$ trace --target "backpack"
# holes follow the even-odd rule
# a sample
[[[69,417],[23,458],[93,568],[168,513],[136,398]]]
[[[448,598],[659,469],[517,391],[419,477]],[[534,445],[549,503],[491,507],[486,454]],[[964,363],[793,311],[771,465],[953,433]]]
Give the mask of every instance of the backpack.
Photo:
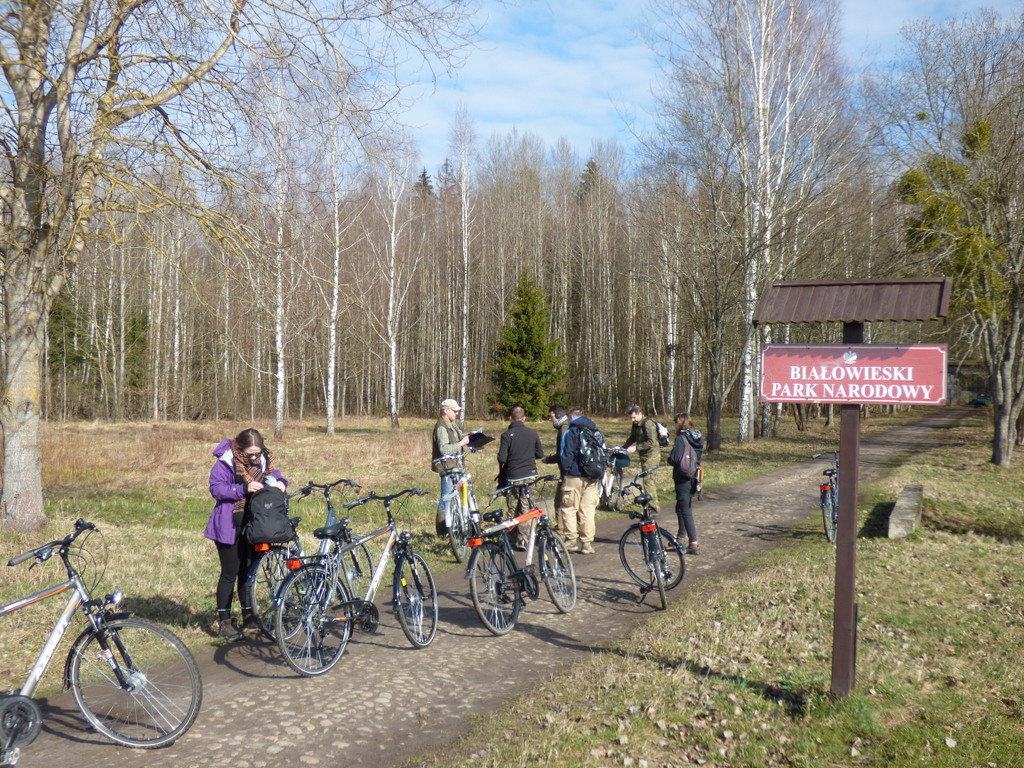
[[[603,476],[607,461],[607,450],[602,432],[598,429],[592,429],[582,426],[578,426],[579,436],[579,442],[575,459],[584,476],[592,480],[598,480]]]
[[[668,428],[662,423],[648,417],[649,420],[653,421],[656,427],[658,443],[661,447],[667,447],[670,442],[670,437]]]
[[[278,488],[266,486],[254,493],[247,501],[242,531],[244,538],[252,545],[267,543],[283,543],[293,540],[295,533],[288,517],[288,506],[286,494]]]
[[[683,451],[678,463],[677,467],[681,475],[685,478],[691,478],[695,475],[698,464],[696,451],[688,439],[684,435],[683,440]]]

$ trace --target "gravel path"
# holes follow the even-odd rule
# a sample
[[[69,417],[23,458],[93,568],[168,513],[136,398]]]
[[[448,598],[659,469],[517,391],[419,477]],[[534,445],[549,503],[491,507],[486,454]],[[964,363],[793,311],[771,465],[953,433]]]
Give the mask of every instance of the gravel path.
[[[381,610],[381,626],[374,635],[356,634],[339,666],[319,679],[296,676],[280,659],[276,645],[260,642],[232,643],[198,659],[204,679],[204,702],[198,720],[189,733],[169,748],[144,751],[115,747],[87,727],[68,695],[45,703],[43,734],[23,751],[18,768],[62,768],[69,766],[184,768],[261,768],[280,765],[385,768],[450,742],[465,732],[469,715],[491,711],[509,697],[612,642],[655,610],[650,604],[637,604],[637,594],[618,562],[617,541],[625,527],[623,518],[599,523],[596,556],[574,555],[579,591],[578,606],[567,616],[556,613],[545,595],[526,606],[514,631],[496,638],[481,627],[473,611],[462,568],[438,577],[441,622],[435,642],[424,651],[411,648],[388,607]],[[774,546],[791,526],[818,514],[816,485],[823,463],[809,462],[710,493],[695,505],[702,555],[687,558],[686,580],[669,596],[677,600],[700,588],[701,579],[736,570],[749,555]],[[884,461],[924,441],[966,413],[961,409],[938,409],[921,422],[861,441],[861,481],[880,477]],[[49,674],[60,668],[58,658]]]

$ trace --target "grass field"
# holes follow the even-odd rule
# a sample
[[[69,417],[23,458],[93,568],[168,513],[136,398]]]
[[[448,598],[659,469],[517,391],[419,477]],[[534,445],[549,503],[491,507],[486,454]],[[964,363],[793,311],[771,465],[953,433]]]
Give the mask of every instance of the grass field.
[[[902,458],[883,482],[861,486],[862,533],[858,546],[859,657],[857,691],[841,702],[830,699],[832,552],[811,527],[795,532],[786,548],[754,559],[742,575],[725,577],[646,623],[621,642],[478,722],[474,734],[421,764],[427,766],[621,766],[643,768],[666,766],[1019,766],[1024,733],[1024,678],[1019,649],[1024,643],[1024,525],[1019,500],[1024,471],[990,466],[989,430],[980,411],[949,431],[943,444]],[[122,588],[133,611],[170,625],[199,653],[218,643],[205,632],[213,610],[216,555],[201,533],[211,506],[206,484],[213,445],[247,424],[69,424],[47,425],[44,446],[49,527],[38,535],[0,534],[0,556],[7,558],[67,531],[77,516],[98,522],[104,535],[90,539],[100,591]],[[428,468],[430,421],[408,419],[397,432],[377,420],[349,421],[330,439],[315,425],[293,426],[271,447],[291,485],[349,477],[383,492],[417,485],[430,492],[401,511],[399,522],[415,532],[431,532],[438,480]],[[776,439],[726,445],[706,459],[708,489],[797,461],[838,442],[838,424],[827,430],[819,423],[800,433],[785,423]],[[58,606],[52,600],[5,617],[0,643],[0,687],[17,686]],[[911,482],[925,485],[926,529],[907,540],[891,541],[872,536],[900,487]],[[7,600],[58,580],[54,562],[29,571],[26,565],[0,569],[0,599]],[[496,468],[493,448],[469,460],[480,489],[490,489]],[[306,500],[294,505],[308,532],[323,518],[322,503]],[[421,544],[438,568],[453,567],[444,547],[424,537]],[[625,439],[628,421],[599,422],[614,443]],[[866,420],[864,434],[914,417]],[[554,431],[540,423],[541,437],[550,448]],[[496,435],[505,425],[491,422],[486,430]],[[57,685],[53,669],[43,683]]]

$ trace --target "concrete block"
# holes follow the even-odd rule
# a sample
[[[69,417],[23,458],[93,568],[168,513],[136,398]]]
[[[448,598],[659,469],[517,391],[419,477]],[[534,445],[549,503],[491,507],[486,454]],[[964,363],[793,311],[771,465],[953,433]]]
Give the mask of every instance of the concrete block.
[[[923,485],[907,485],[901,491],[891,512],[888,523],[888,538],[897,538],[904,537],[912,533],[921,523],[923,499]]]

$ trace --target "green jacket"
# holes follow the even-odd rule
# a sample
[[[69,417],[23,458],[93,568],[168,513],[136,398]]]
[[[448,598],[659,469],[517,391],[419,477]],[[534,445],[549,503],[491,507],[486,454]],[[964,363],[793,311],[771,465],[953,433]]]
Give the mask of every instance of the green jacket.
[[[656,423],[653,418],[645,416],[639,423],[632,424],[630,434],[623,447],[628,447],[635,445],[637,454],[641,460],[646,461],[653,458],[660,459],[660,448]]]
[[[457,423],[450,421],[441,415],[435,424],[432,437],[432,448],[431,467],[434,472],[440,473],[447,469],[451,469],[457,466],[457,462],[449,461],[435,463],[436,459],[448,454],[461,454],[463,450],[459,443],[463,436],[463,432]]]

